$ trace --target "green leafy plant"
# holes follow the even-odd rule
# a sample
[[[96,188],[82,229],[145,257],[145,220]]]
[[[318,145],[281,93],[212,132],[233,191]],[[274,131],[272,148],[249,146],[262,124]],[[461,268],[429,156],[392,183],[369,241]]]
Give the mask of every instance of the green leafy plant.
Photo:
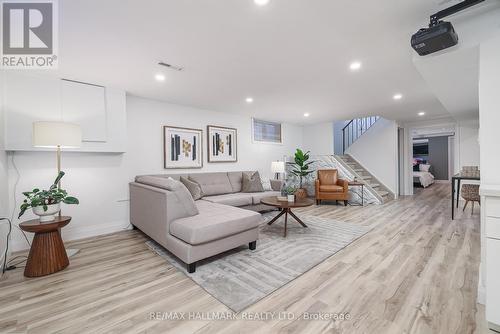
[[[23,192],[23,194],[26,198],[23,202],[20,208],[19,218],[30,208],[42,206],[44,211],[47,211],[49,205],[56,204],[62,202],[66,204],[79,204],[79,200],[74,197],[68,196],[66,191],[62,189],[59,189],[58,185],[60,181],[65,174],[62,170],[56,178],[53,183],[48,190],[41,190],[36,188],[29,192]]]
[[[285,194],[290,195],[294,195],[297,189],[296,188],[292,186],[289,186],[284,189]]]
[[[315,161],[309,161],[309,151],[304,153],[301,149],[297,149],[294,156],[294,162],[287,163],[293,166],[291,173],[299,178],[299,182],[300,186],[298,187],[302,188],[303,182],[303,178],[307,177],[307,176],[315,171],[309,170],[309,166]]]

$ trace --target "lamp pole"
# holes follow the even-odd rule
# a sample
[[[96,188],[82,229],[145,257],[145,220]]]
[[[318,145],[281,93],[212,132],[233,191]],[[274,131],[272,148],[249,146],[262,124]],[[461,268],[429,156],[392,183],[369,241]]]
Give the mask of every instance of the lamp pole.
[[[57,145],[56,155],[57,159],[57,174],[58,176],[61,170],[61,149],[60,145]],[[61,182],[59,179],[58,185],[58,189],[61,189]]]
[[[57,145],[56,153],[57,165],[57,177],[60,173],[61,169],[61,149],[60,145]],[[59,180],[58,184],[58,188],[60,191],[61,187],[61,180]],[[62,210],[59,210],[59,217],[63,216],[62,215]]]

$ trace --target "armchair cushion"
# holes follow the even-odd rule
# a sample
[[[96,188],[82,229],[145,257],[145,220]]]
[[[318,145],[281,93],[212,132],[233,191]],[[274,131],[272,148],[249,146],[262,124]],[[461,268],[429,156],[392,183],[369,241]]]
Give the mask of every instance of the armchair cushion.
[[[319,187],[319,191],[322,192],[343,192],[344,190],[345,189],[341,186],[337,185],[320,185]]]
[[[330,170],[318,170],[318,178],[320,182],[321,185],[337,185],[338,177],[338,172],[335,168]]]

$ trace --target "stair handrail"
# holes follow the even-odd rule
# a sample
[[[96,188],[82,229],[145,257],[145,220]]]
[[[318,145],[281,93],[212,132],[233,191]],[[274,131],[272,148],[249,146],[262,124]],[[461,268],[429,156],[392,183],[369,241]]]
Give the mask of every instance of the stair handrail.
[[[380,116],[366,116],[368,117],[356,118],[352,119],[343,127],[342,131],[343,143],[343,148],[342,153],[345,154],[345,151],[360,137],[380,119]]]

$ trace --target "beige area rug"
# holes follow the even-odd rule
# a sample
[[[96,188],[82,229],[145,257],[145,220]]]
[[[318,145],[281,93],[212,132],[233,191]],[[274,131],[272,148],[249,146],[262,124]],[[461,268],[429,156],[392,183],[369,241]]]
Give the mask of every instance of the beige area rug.
[[[195,282],[217,299],[235,312],[241,311],[300,276],[368,232],[370,228],[340,221],[312,216],[298,215],[309,228],[304,228],[296,222],[288,220],[288,237],[283,239],[283,219],[276,222],[269,227],[266,223],[278,213],[272,212],[263,214],[264,220],[260,227],[260,235],[255,252],[250,250],[247,245],[198,262],[196,272],[192,274],[187,273],[185,264],[158,244],[151,240],[146,242],[147,246],[160,256],[186,274]]]

